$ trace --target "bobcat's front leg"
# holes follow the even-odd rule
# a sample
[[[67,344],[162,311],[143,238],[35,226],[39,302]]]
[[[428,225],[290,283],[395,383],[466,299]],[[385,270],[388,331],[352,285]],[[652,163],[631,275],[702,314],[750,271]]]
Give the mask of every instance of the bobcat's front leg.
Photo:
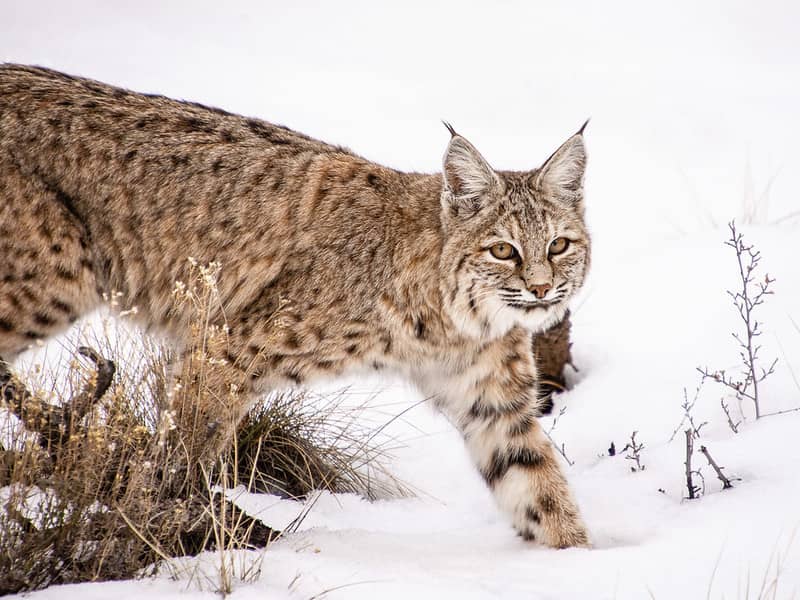
[[[532,356],[530,335],[520,330],[516,330],[485,348],[476,363],[462,373],[448,376],[436,396],[439,405],[460,429],[470,453],[501,508],[509,514],[517,531],[526,539],[535,539],[552,547],[589,546],[589,537],[556,458],[554,450],[538,421],[539,407],[536,395],[536,371]]]

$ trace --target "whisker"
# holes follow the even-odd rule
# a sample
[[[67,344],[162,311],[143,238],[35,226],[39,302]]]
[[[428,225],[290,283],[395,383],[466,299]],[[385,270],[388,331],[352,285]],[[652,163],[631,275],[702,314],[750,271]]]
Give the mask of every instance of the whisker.
[[[512,288],[504,287],[500,287],[499,290],[506,293],[514,295],[521,295],[521,290]]]
[[[464,295],[464,312],[461,324],[463,328],[472,312],[478,312],[489,318],[486,322],[487,326],[491,324],[502,310],[506,308],[514,310],[532,310],[538,308],[545,310],[558,303],[567,295],[569,282],[563,282],[556,287],[554,296],[545,300],[529,300],[525,298],[523,290],[502,286],[491,280],[483,280],[477,291],[474,290]],[[492,310],[491,315],[486,315],[485,310],[491,298],[500,299],[497,307]],[[471,288],[477,287],[474,281]]]

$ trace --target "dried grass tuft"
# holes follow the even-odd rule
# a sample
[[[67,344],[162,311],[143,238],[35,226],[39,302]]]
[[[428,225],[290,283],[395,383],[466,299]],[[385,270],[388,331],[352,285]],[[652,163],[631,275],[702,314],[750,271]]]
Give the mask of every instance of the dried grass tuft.
[[[219,555],[217,591],[228,594],[234,580],[256,577],[260,565],[237,566],[234,558],[239,550],[264,547],[279,534],[245,514],[223,492],[236,486],[300,499],[314,490],[358,493],[370,498],[404,491],[382,466],[386,451],[358,421],[359,409],[345,408],[342,395],[320,399],[303,392],[283,392],[264,398],[238,423],[239,387],[219,358],[227,340],[227,329],[213,320],[220,312],[216,290],[217,265],[196,266],[196,278],[176,287],[176,301],[190,302],[195,311],[189,324],[193,340],[180,365],[178,379],[170,376],[177,363],[170,352],[150,339],[119,345],[109,341],[113,335],[92,342],[94,348],[81,351],[88,361],[72,361],[66,385],[56,385],[38,372],[22,378],[0,362],[0,395],[5,403],[8,428],[0,443],[0,595],[39,589],[56,584],[123,579],[148,575],[172,564],[168,559],[214,549]],[[141,355],[111,381],[107,369],[135,347]]]

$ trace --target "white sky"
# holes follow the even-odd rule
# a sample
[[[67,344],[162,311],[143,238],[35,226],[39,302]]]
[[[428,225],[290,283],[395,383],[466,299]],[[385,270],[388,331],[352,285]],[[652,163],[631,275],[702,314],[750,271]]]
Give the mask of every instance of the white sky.
[[[368,158],[402,169],[436,171],[448,136],[438,119],[446,119],[473,141],[497,168],[533,168],[588,117],[593,117],[586,136],[590,152],[588,187],[590,217],[599,238],[617,236],[622,228],[630,243],[658,234],[674,234],[741,215],[744,197],[769,195],[768,222],[800,208],[793,176],[800,166],[796,139],[800,131],[800,4],[788,2],[564,2],[546,6],[532,2],[188,2],[30,1],[6,3],[0,27],[0,60],[41,64],[141,90],[195,100],[282,123],[328,141],[344,144]]]

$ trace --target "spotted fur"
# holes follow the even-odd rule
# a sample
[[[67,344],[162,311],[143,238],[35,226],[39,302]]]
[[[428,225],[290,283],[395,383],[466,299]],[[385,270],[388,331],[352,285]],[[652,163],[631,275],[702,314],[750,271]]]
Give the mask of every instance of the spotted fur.
[[[522,536],[556,547],[588,544],[588,537],[549,443],[536,419],[540,410],[530,336],[562,318],[570,298],[582,284],[589,262],[589,238],[583,222],[582,184],[585,156],[581,131],[569,139],[541,168],[526,172],[496,171],[464,137],[453,131],[441,174],[404,173],[375,164],[347,150],[265,122],[192,103],[133,92],[40,68],[4,64],[0,69],[0,354],[11,359],[34,342],[58,333],[100,304],[105,293],[120,292],[125,303],[136,306],[142,324],[169,334],[179,349],[186,341],[187,312],[172,297],[173,282],[188,279],[188,257],[223,265],[218,287],[224,308],[211,318],[229,327],[229,345],[221,359],[246,380],[239,413],[259,391],[363,368],[388,368],[412,379],[459,428],[477,467]],[[514,245],[514,260],[493,259],[491,245],[499,242]],[[569,238],[569,249],[557,256],[547,254],[551,243],[559,237]]]

